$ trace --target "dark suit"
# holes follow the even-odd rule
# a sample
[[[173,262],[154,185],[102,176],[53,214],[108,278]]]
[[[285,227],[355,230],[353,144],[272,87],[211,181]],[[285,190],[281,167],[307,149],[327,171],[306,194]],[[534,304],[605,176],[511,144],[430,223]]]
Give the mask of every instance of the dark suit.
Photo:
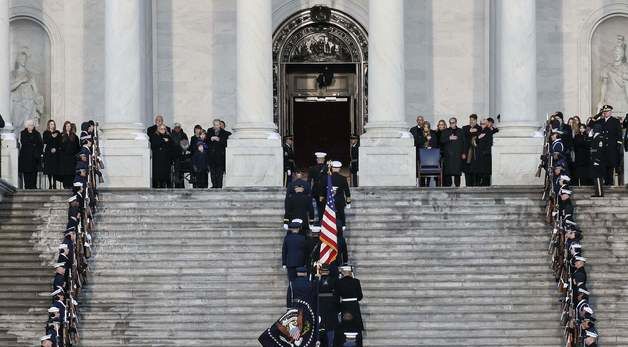
[[[230,133],[222,129],[215,131],[214,128],[209,128],[207,132],[208,152],[210,167],[210,171],[212,186],[212,188],[222,188],[223,175],[225,171],[225,161],[227,142]],[[218,141],[212,141],[211,137],[218,136]]]
[[[472,163],[475,159],[475,155],[477,140],[477,134],[478,136],[482,128],[477,124],[474,126],[466,125],[462,127],[463,137],[463,153],[466,157],[462,163],[462,170],[465,174],[466,186],[475,186],[477,182],[477,176],[473,170],[471,169]],[[476,129],[476,132],[471,133],[471,129]]]
[[[442,133],[440,139],[441,152],[443,156],[443,171],[444,179],[443,186],[451,186],[452,182],[452,177],[455,184],[458,188],[460,185],[460,177],[462,170],[462,161],[461,157],[464,149],[463,134],[463,130],[459,128],[447,128]],[[451,139],[450,136],[455,136],[457,139]]]
[[[477,185],[482,186],[491,186],[492,161],[493,134],[497,132],[497,129],[489,128],[483,128],[477,138],[477,146],[474,160],[471,168],[473,172],[477,174]],[[479,137],[483,134],[482,138]]]
[[[283,169],[285,177],[285,184],[288,185],[292,181],[292,177],[296,169],[295,154],[293,147],[286,144],[283,144]],[[290,174],[287,172],[290,171]]]
[[[40,133],[34,129],[30,134],[25,128],[20,134],[20,147],[18,161],[18,170],[23,176],[25,189],[36,189],[37,183],[37,175],[41,162],[41,157],[43,146],[43,142]]]

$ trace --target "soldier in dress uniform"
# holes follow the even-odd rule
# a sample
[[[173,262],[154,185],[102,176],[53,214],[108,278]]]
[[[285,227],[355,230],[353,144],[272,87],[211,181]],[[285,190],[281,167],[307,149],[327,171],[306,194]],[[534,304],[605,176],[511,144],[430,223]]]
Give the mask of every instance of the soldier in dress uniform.
[[[336,281],[335,292],[340,298],[340,310],[342,314],[349,313],[353,316],[352,320],[356,325],[360,331],[364,330],[360,308],[359,301],[361,301],[363,297],[360,281],[353,276],[353,269],[351,265],[340,266],[342,278]]]
[[[327,265],[323,265],[320,270],[320,276],[318,296],[318,309],[320,317],[320,324],[319,329],[321,333],[325,335],[324,338],[321,338],[322,342],[321,346],[333,346],[335,330],[338,325],[339,307],[339,297],[335,294],[334,285],[335,287],[336,276],[331,275]]]
[[[350,209],[351,199],[349,186],[346,177],[340,174],[340,171],[342,167],[342,163],[338,161],[333,161],[331,164],[331,172],[332,170],[331,181],[334,193],[334,201],[336,209],[336,222],[339,236],[341,235],[346,223],[345,208]],[[326,190],[319,198],[325,204],[326,194]]]
[[[302,220],[294,218],[288,226],[289,230],[287,235],[284,238],[282,250],[282,266],[284,270],[287,270],[288,280],[291,281],[295,279],[297,275],[296,272],[296,268],[305,266],[306,257],[305,252],[305,236],[300,233],[302,224]]]
[[[287,185],[292,181],[294,172],[296,171],[295,153],[293,147],[293,136],[284,136],[283,153],[283,161],[284,181],[284,185]]]
[[[606,150],[604,137],[601,131],[601,125],[595,123],[589,133],[588,139],[590,146],[590,162],[591,176],[594,182],[595,192],[591,197],[603,197],[603,180],[605,179],[607,170],[606,166],[606,162],[604,159],[606,155]]]
[[[353,187],[358,187],[358,181],[359,159],[359,136],[353,134],[350,138],[351,143],[350,156],[350,164],[351,182]]]
[[[574,294],[578,289],[583,286],[586,286],[587,278],[585,267],[586,258],[579,256],[574,256],[572,259],[572,267],[573,271],[572,276],[572,282],[574,290]]]
[[[550,152],[552,156],[554,161],[563,160],[567,160],[566,148],[561,138],[562,134],[562,131],[558,129],[552,129],[552,132],[550,136],[551,141]]]
[[[314,289],[311,282],[308,277],[308,272],[306,267],[301,266],[296,268],[296,278],[290,281],[287,292],[287,307],[292,308],[296,306],[295,300],[302,300],[307,302],[312,303],[314,295]]]
[[[323,214],[324,208],[324,202],[319,199],[320,196],[325,194],[326,183],[327,167],[326,162],[325,164],[326,153],[322,152],[315,152],[316,161],[316,165],[309,168],[308,173],[308,182],[311,188],[312,197],[313,197],[316,203],[317,209],[317,220],[316,225],[320,226]]]
[[[307,190],[307,182],[301,179],[297,179],[288,185],[288,189],[284,203],[285,210],[284,219],[284,229],[288,230],[288,223],[294,219],[299,219],[303,221],[302,226],[302,231],[305,231],[309,229],[309,225],[313,224],[314,220],[314,211],[311,199],[311,196]]]
[[[620,121],[612,115],[613,106],[605,105],[600,110],[601,116],[591,120],[589,124],[590,126],[599,125],[604,139],[604,145],[605,151],[603,161],[605,169],[604,185],[613,185],[613,178],[615,173],[620,171],[620,165],[623,152],[622,149],[622,126]]]
[[[63,262],[59,263],[54,264],[55,274],[52,285],[53,291],[55,291],[60,288],[65,290],[65,279],[66,269],[67,263]]]

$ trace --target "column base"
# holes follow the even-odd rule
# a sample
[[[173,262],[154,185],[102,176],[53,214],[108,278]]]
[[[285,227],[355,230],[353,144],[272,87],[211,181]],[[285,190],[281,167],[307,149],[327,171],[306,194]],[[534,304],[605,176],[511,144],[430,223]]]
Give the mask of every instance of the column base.
[[[100,144],[101,154],[104,160],[105,168],[103,171],[104,187],[141,188],[150,188],[151,184],[151,156],[148,138],[143,134],[138,134],[130,139],[101,139]]]
[[[0,139],[0,170],[1,168],[0,177],[15,187],[18,187],[19,176],[18,171],[18,155],[17,140],[13,132],[9,131],[0,132],[1,141]]]
[[[543,185],[543,177],[534,177],[539,164],[544,142],[542,137],[503,137],[495,137],[492,155],[492,185]],[[501,129],[498,135],[502,134]]]
[[[416,186],[416,152],[412,138],[404,136],[397,138],[371,137],[367,133],[360,139],[359,158],[359,166],[358,177],[360,186],[372,187],[379,186]]]
[[[277,133],[272,133],[266,138],[239,138],[237,135],[229,140],[226,150],[226,175],[224,185],[227,187],[281,187],[283,184],[283,152],[281,140]]]

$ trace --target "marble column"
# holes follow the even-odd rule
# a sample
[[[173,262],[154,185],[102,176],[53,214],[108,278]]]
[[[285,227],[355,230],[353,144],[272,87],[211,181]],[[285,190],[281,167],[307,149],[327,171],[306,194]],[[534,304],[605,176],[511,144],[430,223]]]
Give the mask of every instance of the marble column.
[[[150,153],[148,139],[142,122],[143,116],[143,95],[142,66],[146,58],[141,45],[142,6],[145,2],[134,0],[107,0],[105,6],[105,119],[102,128],[103,132],[102,151],[106,167],[103,173],[105,177],[105,185],[109,187],[150,187]]]
[[[281,140],[273,120],[272,51],[272,17],[271,0],[237,0],[237,77],[236,81],[237,91],[237,113],[233,136],[229,139],[226,155],[226,174],[225,185],[232,187],[255,186],[282,186],[283,160]]]
[[[361,136],[359,181],[361,186],[414,186],[416,182],[416,163],[412,137],[408,131],[408,126],[405,120],[405,78],[403,0],[391,0],[385,1],[369,0],[369,69],[368,73],[369,95],[369,120],[365,127],[366,132]]]
[[[536,0],[502,0],[495,3],[496,8],[495,29],[497,47],[493,47],[496,53],[496,68],[498,80],[498,93],[496,103],[496,113],[501,115],[501,123],[496,125],[501,129],[495,138],[493,152],[493,184],[498,185],[527,184],[539,184],[540,180],[534,176],[542,148],[543,140],[539,137],[535,137],[535,133],[541,126],[537,112],[536,49]]]
[[[0,135],[1,139],[0,144],[0,178],[17,187],[18,183],[18,155],[17,142],[15,134],[16,129],[12,127],[11,110],[10,87],[10,39],[9,0],[0,0],[0,99],[0,113],[5,121],[5,128],[0,130]]]

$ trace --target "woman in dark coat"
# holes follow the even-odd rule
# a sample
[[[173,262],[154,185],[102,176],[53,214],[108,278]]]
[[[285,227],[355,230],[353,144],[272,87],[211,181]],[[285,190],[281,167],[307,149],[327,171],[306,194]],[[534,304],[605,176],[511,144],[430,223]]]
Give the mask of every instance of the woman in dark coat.
[[[152,135],[150,139],[152,154],[152,175],[157,188],[171,188],[171,166],[173,161],[174,147],[172,139],[170,135],[167,131],[166,126],[162,124],[158,127],[156,132]]]
[[[47,124],[47,128],[43,133],[44,154],[43,171],[48,178],[48,185],[49,189],[56,189],[56,179],[59,175],[61,136],[60,132],[56,128],[56,124],[54,120],[49,120]]]
[[[60,147],[59,160],[59,165],[58,174],[62,182],[65,189],[71,189],[75,172],[76,160],[77,160],[76,156],[80,149],[78,137],[75,132],[75,129],[69,121],[66,121],[63,125]]]
[[[40,164],[43,145],[41,135],[35,128],[33,120],[28,120],[25,122],[26,128],[20,132],[20,148],[18,162],[18,171],[23,177],[25,189],[37,189],[37,174]]]
[[[586,125],[580,124],[579,130],[574,137],[574,153],[575,157],[573,169],[573,175],[572,184],[577,185],[592,185],[590,174],[590,145],[587,139]]]

